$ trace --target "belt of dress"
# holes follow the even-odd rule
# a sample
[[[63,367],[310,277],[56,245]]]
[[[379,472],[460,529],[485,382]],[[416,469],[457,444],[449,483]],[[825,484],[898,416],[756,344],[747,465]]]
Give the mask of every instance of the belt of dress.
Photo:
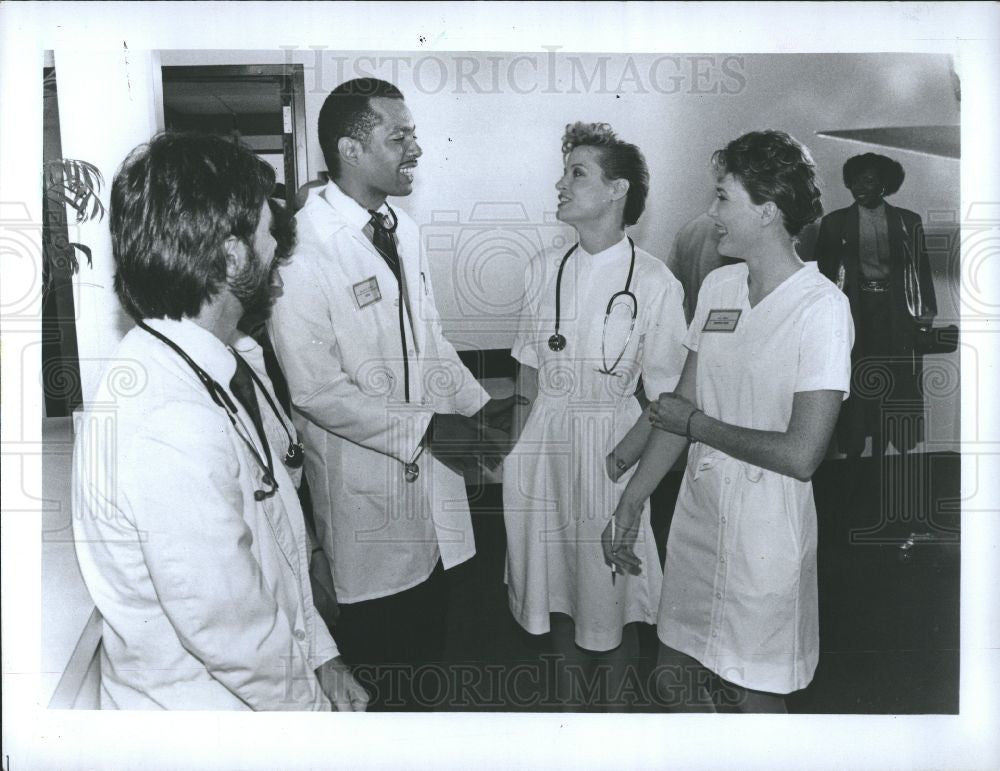
[[[889,281],[886,279],[863,279],[860,283],[860,288],[862,292],[873,293],[885,293],[889,291]]]

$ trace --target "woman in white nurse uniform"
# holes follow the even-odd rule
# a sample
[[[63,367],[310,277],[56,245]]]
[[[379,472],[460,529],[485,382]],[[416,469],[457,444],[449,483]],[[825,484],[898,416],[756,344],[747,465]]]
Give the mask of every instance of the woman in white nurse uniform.
[[[618,139],[608,125],[575,123],[563,136],[564,173],[558,183],[558,219],[575,227],[579,241],[540,255],[527,269],[525,304],[512,354],[519,362],[518,392],[532,403],[515,448],[504,464],[504,513],[508,539],[507,580],[511,611],[519,624],[532,634],[552,633],[553,645],[567,666],[560,666],[559,697],[566,708],[585,706],[571,693],[574,687],[590,688],[573,678],[608,678],[607,706],[623,706],[617,695],[627,661],[636,657],[638,644],[633,622],[654,623],[660,588],[659,561],[649,521],[648,505],[641,506],[641,525],[634,549],[648,569],[641,575],[614,574],[603,562],[600,537],[625,483],[612,481],[605,463],[609,453],[635,423],[643,410],[636,393],[639,376],[650,399],[676,386],[684,360],[683,288],[661,261],[635,246],[624,230],[642,215],[648,188],[648,170],[639,148]]]
[[[617,533],[605,532],[605,558],[625,570],[638,571],[630,543],[642,505],[689,440],[692,444],[670,531],[657,625],[660,647],[657,692],[669,711],[713,711],[724,704],[740,711],[785,712],[783,695],[809,684],[818,660],[816,517],[810,478],[825,455],[841,404],[848,394],[853,330],[848,304],[836,286],[796,255],[793,238],[822,212],[809,152],[785,133],[769,131],[746,134],[713,155],[718,195],[709,212],[721,235],[720,252],[744,262],[715,270],[705,279],[685,343],[689,353],[676,393],[662,395],[649,412],[654,431],[640,421],[616,450],[625,466],[643,456],[615,512]],[[702,666],[718,676],[706,679]]]

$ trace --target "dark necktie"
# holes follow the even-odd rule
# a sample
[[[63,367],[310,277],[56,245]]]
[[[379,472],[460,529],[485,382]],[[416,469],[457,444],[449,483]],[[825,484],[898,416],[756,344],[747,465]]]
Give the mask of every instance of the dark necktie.
[[[248,365],[242,357],[234,355],[237,364],[236,371],[230,383],[230,390],[244,408],[250,417],[262,446],[266,445],[260,410],[257,401],[252,377]]]
[[[385,224],[385,218],[379,212],[368,210],[372,216],[370,221],[373,228],[373,235],[372,242],[376,249],[381,255],[397,279],[397,281],[401,281],[398,252],[393,234],[395,227],[390,230]]]

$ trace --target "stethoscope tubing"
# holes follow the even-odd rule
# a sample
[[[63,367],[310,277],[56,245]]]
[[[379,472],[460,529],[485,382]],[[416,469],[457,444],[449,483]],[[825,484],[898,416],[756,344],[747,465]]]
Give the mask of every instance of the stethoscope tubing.
[[[292,468],[299,468],[302,464],[303,446],[301,442],[296,442],[295,438],[288,427],[283,416],[283,412],[278,408],[264,384],[256,372],[237,351],[233,350],[234,355],[244,362],[250,375],[267,402],[271,411],[286,434],[289,441],[289,448],[284,462]]]
[[[272,488],[268,490],[257,490],[254,494],[255,500],[260,501],[277,493],[278,485],[274,472],[273,460],[266,436],[259,435],[263,453],[259,452],[251,437],[251,433],[244,423],[238,408],[221,385],[216,381],[202,368],[177,344],[164,335],[151,328],[140,320],[138,326],[164,343],[182,358],[200,380],[214,402],[223,409],[237,434],[244,443],[264,473],[263,482]],[[265,388],[261,388],[272,410],[274,406]],[[260,380],[249,366],[252,378],[260,385]],[[279,421],[288,433],[287,428],[278,416]],[[243,360],[234,350],[234,355]]]
[[[631,237],[626,236],[631,249],[630,264],[624,289],[613,294],[607,303],[602,334],[602,363],[605,367],[598,371],[608,375],[616,374],[615,369],[625,355],[634,330],[638,307],[637,297],[631,290],[631,283],[633,278],[636,258],[635,253],[635,246]],[[630,300],[631,319],[630,328],[622,351],[611,366],[607,365],[605,350],[605,343],[607,326],[615,301],[622,296]],[[565,347],[565,338],[559,332],[561,317],[561,284],[564,268],[569,258],[579,246],[579,243],[573,245],[562,258],[557,274],[555,310],[555,331],[549,341],[550,349],[557,353]]]

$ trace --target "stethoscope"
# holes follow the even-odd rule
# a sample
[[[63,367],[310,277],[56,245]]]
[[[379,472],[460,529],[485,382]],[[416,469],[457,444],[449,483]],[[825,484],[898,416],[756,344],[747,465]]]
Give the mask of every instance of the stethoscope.
[[[404,318],[404,302],[406,306],[406,313],[410,314],[409,301],[403,282],[402,261],[398,261],[394,271],[400,286],[400,300],[398,306],[398,318],[404,374],[404,393],[405,401],[409,404],[410,398],[409,358]],[[378,218],[387,234],[392,237],[398,226],[398,218],[394,210],[386,203],[388,214],[383,214],[374,210],[368,210],[370,214]],[[372,243],[376,250],[389,265],[390,258]],[[421,278],[425,283],[425,279],[421,271]],[[424,288],[426,294],[426,282]]]
[[[263,431],[260,436],[263,448],[263,458],[250,438],[250,433],[243,421],[237,406],[222,387],[205,371],[176,343],[147,325],[140,320],[137,325],[173,349],[195,373],[204,386],[215,403],[225,411],[234,429],[246,445],[257,463],[264,472],[262,482],[271,489],[254,490],[254,499],[259,502],[274,495],[279,488],[274,475],[274,467],[269,445]],[[301,443],[295,441],[268,392],[257,374],[238,353],[232,351],[234,356],[246,366],[259,391],[263,393],[270,408],[288,436],[289,444],[283,459],[284,464],[292,469],[300,469],[304,460],[304,449]]]
[[[637,314],[637,298],[630,289],[635,263],[635,248],[633,240],[627,236],[631,251],[630,265],[624,289],[613,294],[607,303],[603,327],[601,346],[603,367],[597,370],[600,374],[621,376],[614,370],[621,361],[627,349],[633,333]],[[607,327],[613,307],[619,298],[626,298],[629,302],[631,313],[631,323],[624,347],[612,364],[608,367],[605,347]],[[555,331],[548,341],[549,348],[554,352],[562,351],[566,345],[566,337],[559,332],[560,318],[561,283],[564,267],[569,258],[580,244],[575,244],[563,257],[558,269],[556,287],[555,322]]]
[[[405,289],[400,278],[400,289],[401,299],[399,305],[399,324],[404,372],[404,387],[405,401],[409,402],[410,398],[409,389],[409,370],[408,347],[406,338],[403,311],[404,301],[408,305],[408,301],[405,296]],[[413,483],[419,478],[420,470],[417,462],[425,449],[422,444],[416,451],[410,461],[404,463],[404,477],[407,483]],[[398,224],[398,218],[392,207],[386,204],[388,214],[384,215],[374,210],[368,210],[374,216],[378,216],[386,232],[391,235],[396,231]],[[425,295],[427,294],[426,278],[423,271],[420,271],[420,277]],[[388,258],[383,254],[383,258],[388,262]],[[381,250],[376,247],[377,251],[382,254]],[[402,267],[398,266],[401,275]]]

